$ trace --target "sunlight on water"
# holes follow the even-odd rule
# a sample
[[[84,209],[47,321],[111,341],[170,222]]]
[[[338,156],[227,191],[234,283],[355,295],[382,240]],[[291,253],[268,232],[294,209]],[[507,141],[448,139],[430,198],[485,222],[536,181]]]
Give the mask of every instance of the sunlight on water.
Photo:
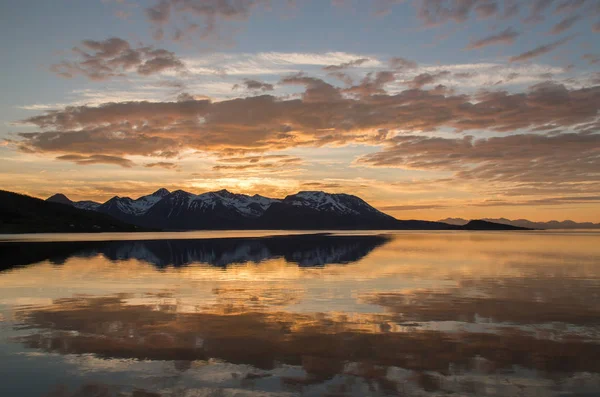
[[[449,394],[472,396],[534,396],[595,395],[600,387],[600,233],[558,232],[498,233],[470,232],[406,232],[389,234],[275,235],[235,233],[173,239],[137,234],[112,241],[75,241],[62,237],[59,242],[0,243],[0,370],[4,375],[0,395],[79,396],[268,396],[321,395],[344,396],[387,395],[428,396]]]

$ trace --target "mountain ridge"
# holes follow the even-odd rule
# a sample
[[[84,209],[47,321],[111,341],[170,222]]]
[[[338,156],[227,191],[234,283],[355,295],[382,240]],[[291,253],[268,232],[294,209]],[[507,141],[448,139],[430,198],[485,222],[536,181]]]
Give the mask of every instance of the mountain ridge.
[[[102,213],[78,208],[72,202],[70,204],[53,201],[44,200],[0,189],[0,233],[44,233],[67,232],[131,232],[141,230],[138,226],[128,224]]]
[[[93,207],[88,205],[85,209],[104,213],[124,222],[142,227],[169,230],[216,230],[233,229],[264,230],[285,229],[308,230],[352,230],[473,230],[480,227],[484,230],[500,230],[505,229],[516,230],[511,226],[492,226],[482,223],[463,227],[440,222],[417,220],[399,220],[375,208],[359,197],[349,194],[307,190],[288,195],[283,198],[271,198],[256,194],[252,195],[233,193],[225,189],[197,194],[191,193],[180,189],[171,191],[161,187],[153,193],[135,198],[115,196],[105,202]],[[73,202],[61,193],[47,199],[75,206],[82,206],[89,201]]]
[[[203,193],[198,195],[179,190],[171,192],[165,189],[160,189],[151,194],[135,198],[115,196],[103,203],[91,201],[73,201],[63,194],[58,193],[45,200],[7,191],[0,191],[0,233],[94,232],[111,231],[127,232],[131,231],[228,230],[523,230],[523,228],[477,220],[461,226],[444,223],[419,220],[399,220],[376,209],[360,198],[349,194],[335,194],[318,191],[302,191],[279,200],[257,195],[234,194],[226,190]]]
[[[338,194],[319,191],[302,191],[287,196],[282,199],[262,196],[233,193],[225,189],[197,194],[191,193],[180,189],[171,192],[162,188],[151,194],[135,198],[115,196],[97,206],[85,208],[109,215],[119,220],[139,226],[175,230],[222,229],[328,229],[332,228],[353,229],[395,229],[401,226],[396,219],[376,209],[357,196],[342,193]],[[451,227],[445,224],[431,223],[424,221],[406,221],[408,228],[446,229]],[[64,195],[56,194],[47,200],[80,207],[82,202],[74,202]]]

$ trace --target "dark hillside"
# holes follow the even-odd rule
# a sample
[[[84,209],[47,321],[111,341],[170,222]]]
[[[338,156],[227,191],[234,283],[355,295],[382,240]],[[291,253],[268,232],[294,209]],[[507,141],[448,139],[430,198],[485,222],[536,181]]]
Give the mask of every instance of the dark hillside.
[[[138,227],[127,224],[101,213],[78,209],[66,204],[51,202],[16,193],[0,190],[0,233],[41,233],[64,232],[120,232],[139,231]]]

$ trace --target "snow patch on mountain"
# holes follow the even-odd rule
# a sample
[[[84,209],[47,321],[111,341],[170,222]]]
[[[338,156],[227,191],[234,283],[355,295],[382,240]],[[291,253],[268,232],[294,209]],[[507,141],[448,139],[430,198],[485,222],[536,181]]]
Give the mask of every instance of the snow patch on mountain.
[[[226,190],[220,190],[222,191],[204,193],[193,197],[188,206],[193,207],[208,208],[213,209],[218,205],[222,205],[228,209],[232,209],[244,216],[251,217],[259,217],[269,208],[272,203],[280,201],[276,199],[272,199],[258,195],[250,196],[242,194],[234,194]]]
[[[319,211],[335,212],[341,214],[361,214],[366,212],[375,213],[379,213],[379,211],[372,207],[361,199],[355,196],[346,194],[332,194],[319,191],[303,191],[293,195],[287,196],[284,200],[285,203],[295,206],[307,207]]]
[[[150,195],[150,196],[161,197],[161,198],[166,196],[170,194],[169,190],[168,190],[164,188],[161,188],[159,189]]]
[[[80,201],[78,202],[73,202],[72,205],[77,208],[80,209],[91,211],[96,211],[101,204],[93,201]]]
[[[127,197],[122,197],[116,196],[111,199],[102,205],[105,208],[109,209],[114,207],[121,212],[127,215],[140,216],[144,215],[145,213],[157,203],[170,194],[170,192],[166,189],[162,188],[151,194],[134,199]]]

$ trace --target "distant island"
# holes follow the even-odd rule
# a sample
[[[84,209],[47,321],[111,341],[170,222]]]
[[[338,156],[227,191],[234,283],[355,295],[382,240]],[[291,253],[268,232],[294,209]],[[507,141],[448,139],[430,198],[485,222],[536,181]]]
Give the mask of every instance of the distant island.
[[[279,199],[255,195],[236,194],[223,190],[198,195],[180,190],[171,192],[166,189],[159,189],[153,193],[136,199],[116,196],[103,203],[91,201],[74,201],[59,193],[44,200],[6,191],[0,191],[0,233],[85,232],[160,230],[178,231],[189,230],[527,230],[528,228],[474,219],[461,225],[420,220],[399,220],[376,209],[357,196],[346,194],[335,194],[318,191],[304,191]]]
[[[584,222],[575,222],[571,220],[558,221],[554,220],[546,222],[536,222],[525,219],[512,220],[504,218],[484,218],[481,220],[498,224],[522,227],[532,229],[600,229],[600,223]],[[445,223],[460,226],[467,225],[470,221],[462,218],[448,218],[438,221]]]

